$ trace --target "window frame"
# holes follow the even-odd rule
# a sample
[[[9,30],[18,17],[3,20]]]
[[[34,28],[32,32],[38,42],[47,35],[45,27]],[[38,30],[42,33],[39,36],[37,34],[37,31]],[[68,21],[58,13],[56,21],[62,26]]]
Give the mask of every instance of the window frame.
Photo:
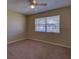
[[[48,29],[47,29],[47,25],[53,25],[53,24],[48,24],[47,21],[48,20],[47,17],[41,17],[44,18],[45,21],[45,31],[38,31],[36,29],[34,30],[35,32],[45,32],[45,33],[60,33],[60,15],[55,15],[55,16],[48,16],[48,17],[55,17],[55,16],[58,16],[59,18],[58,18],[58,22],[59,23],[57,29],[58,29],[58,32],[55,31],[47,31]],[[39,25],[39,24],[37,24],[35,23],[35,28],[36,28],[36,25]],[[35,19],[36,20],[36,19],[40,19],[40,18],[37,18]],[[41,25],[41,24],[40,25]]]

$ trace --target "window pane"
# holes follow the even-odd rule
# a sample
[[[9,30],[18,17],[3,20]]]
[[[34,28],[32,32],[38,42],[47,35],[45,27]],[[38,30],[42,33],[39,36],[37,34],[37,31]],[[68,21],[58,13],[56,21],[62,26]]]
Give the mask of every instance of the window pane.
[[[41,32],[45,32],[45,25],[37,25],[36,23],[35,30],[36,31]]]
[[[35,24],[45,24],[45,18],[38,18],[36,19],[35,20]]]
[[[49,23],[47,26],[47,32],[54,32],[56,29],[56,25],[54,24],[50,25]]]
[[[60,25],[60,16],[58,14],[57,16],[53,16],[49,17],[39,18],[35,19],[35,31],[40,32],[50,32],[59,33],[60,31],[60,27],[59,29]]]
[[[50,16],[52,17],[47,17],[47,24],[54,24],[59,23],[59,16]]]
[[[59,25],[60,25],[59,22],[59,16],[54,16],[50,17],[47,17],[47,32],[52,32],[59,33],[60,32],[59,28],[60,30]]]

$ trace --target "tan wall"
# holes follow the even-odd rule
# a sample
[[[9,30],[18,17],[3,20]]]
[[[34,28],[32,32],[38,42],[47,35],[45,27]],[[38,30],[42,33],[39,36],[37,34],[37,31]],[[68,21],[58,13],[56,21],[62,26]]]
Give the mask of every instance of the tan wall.
[[[26,20],[25,16],[15,12],[8,10],[7,13],[7,38],[8,42],[14,41],[18,39],[18,40],[27,36],[26,34],[28,33],[25,34],[25,30],[27,30],[24,28],[28,26],[25,26],[26,22]]]
[[[70,13],[71,15],[70,11],[71,13],[70,7],[64,7],[66,8],[56,9],[58,10],[53,10],[46,12],[42,13],[29,16],[28,17],[28,37],[33,39],[46,41],[49,42],[56,43],[67,46],[70,46],[70,42],[71,38],[70,39],[71,35],[70,33],[71,29],[71,26],[70,28],[71,24],[70,21],[71,23],[71,18],[70,20],[71,16]],[[42,33],[38,32],[35,32],[34,29],[34,22],[35,18],[43,17],[50,16],[54,16],[55,15],[60,15],[60,23],[61,21],[60,26],[61,33],[57,34],[53,33],[44,33],[40,32]]]

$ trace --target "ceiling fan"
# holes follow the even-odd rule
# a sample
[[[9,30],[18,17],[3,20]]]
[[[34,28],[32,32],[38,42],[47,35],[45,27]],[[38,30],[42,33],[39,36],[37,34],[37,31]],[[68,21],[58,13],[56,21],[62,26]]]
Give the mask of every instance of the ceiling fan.
[[[47,6],[47,3],[37,3],[37,1],[35,0],[29,0],[30,4],[31,9],[32,8],[35,8],[37,6]]]

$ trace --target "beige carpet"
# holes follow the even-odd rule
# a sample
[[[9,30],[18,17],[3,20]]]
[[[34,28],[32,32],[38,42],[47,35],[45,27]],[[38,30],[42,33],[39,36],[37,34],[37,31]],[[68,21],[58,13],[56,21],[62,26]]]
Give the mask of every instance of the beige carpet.
[[[7,54],[8,52],[8,58],[6,59],[71,59],[70,56],[70,49],[68,48],[66,48],[58,46],[47,44],[36,41],[30,40],[22,40],[24,41],[20,41],[12,44],[8,44],[8,49]]]

